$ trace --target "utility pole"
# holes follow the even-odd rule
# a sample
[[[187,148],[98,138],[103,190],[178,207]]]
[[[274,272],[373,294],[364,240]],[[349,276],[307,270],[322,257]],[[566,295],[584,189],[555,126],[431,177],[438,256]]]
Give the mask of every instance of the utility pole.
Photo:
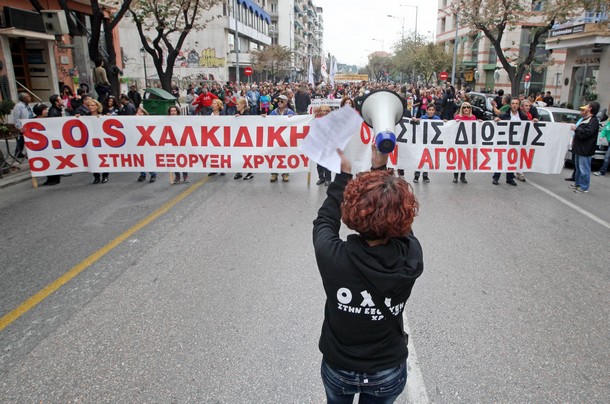
[[[459,19],[459,14],[455,14],[456,17],[455,22],[456,20],[455,35],[454,41],[453,58],[453,63],[452,72],[451,83],[454,87],[456,85],[455,81],[456,73],[457,50],[458,45],[458,41]]]
[[[233,0],[233,13],[235,21],[235,37],[234,41],[235,43],[234,47],[236,56],[236,90],[238,90],[240,85],[240,75],[239,68],[240,70],[239,60],[239,56],[240,50],[239,41],[238,18],[238,13],[236,5],[236,0]]]

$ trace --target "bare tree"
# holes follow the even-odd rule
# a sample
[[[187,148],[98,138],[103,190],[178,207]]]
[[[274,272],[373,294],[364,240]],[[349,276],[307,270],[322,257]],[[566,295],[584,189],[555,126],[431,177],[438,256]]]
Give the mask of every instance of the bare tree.
[[[422,74],[427,86],[428,82],[428,78],[434,74],[448,69],[452,64],[451,56],[444,51],[443,45],[434,43],[426,39],[424,36],[413,34],[397,43],[394,48],[394,54],[392,62],[397,71],[411,77],[411,80],[414,84],[417,80],[415,73]]]
[[[273,45],[260,50],[254,50],[252,53],[254,68],[260,71],[266,71],[272,78],[275,82],[277,76],[286,74],[290,71],[290,67],[292,58],[292,53],[290,49],[286,47],[278,45]]]
[[[519,86],[524,73],[530,69],[536,58],[537,45],[541,44],[549,30],[556,24],[565,22],[583,12],[584,2],[594,3],[599,0],[547,0],[538,2],[529,0],[456,0],[452,5],[452,12],[459,17],[459,24],[482,32],[489,39],[495,50],[501,64],[508,74],[511,84],[511,92],[516,95],[519,91]],[[516,29],[523,21],[527,21],[531,28],[529,39],[525,45],[529,47],[525,55],[519,55],[519,51],[512,50],[510,46],[503,48],[502,44],[504,36],[508,31]]]
[[[367,67],[369,77],[373,77],[375,81],[380,82],[387,81],[389,76],[391,75],[394,70],[393,62],[391,56],[373,55],[369,60]]]
[[[216,5],[222,4],[224,0],[138,0],[129,10],[135,23],[144,48],[151,56],[163,89],[170,92],[173,72],[176,61],[187,37],[192,30],[202,30],[211,21],[215,18],[220,18],[222,15],[214,16],[208,12]]]

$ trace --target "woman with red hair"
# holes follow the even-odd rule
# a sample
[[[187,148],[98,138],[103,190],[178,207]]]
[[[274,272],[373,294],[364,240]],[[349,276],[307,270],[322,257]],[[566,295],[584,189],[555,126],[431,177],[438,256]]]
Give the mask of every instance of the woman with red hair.
[[[323,356],[321,372],[328,403],[352,402],[355,393],[360,393],[361,401],[391,403],[401,394],[406,384],[407,336],[404,332],[402,312],[415,282],[423,270],[423,257],[420,244],[412,232],[412,223],[418,212],[418,204],[409,184],[386,168],[388,155],[379,155],[373,144],[372,170],[352,177],[350,161],[341,153],[341,171],[328,188],[327,197],[314,221],[313,238],[316,258],[326,294],[325,314],[319,345]],[[357,232],[342,240],[339,235],[341,220],[351,229]]]

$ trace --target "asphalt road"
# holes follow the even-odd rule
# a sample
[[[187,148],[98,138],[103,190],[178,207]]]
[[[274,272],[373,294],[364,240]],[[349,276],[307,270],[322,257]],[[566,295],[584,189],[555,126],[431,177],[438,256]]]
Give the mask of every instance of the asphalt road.
[[[0,331],[0,396],[3,403],[45,402],[264,403],[323,403],[325,397],[319,374],[320,353],[316,347],[322,320],[324,297],[311,246],[311,224],[325,195],[325,187],[307,186],[305,174],[292,175],[290,183],[269,183],[267,175],[256,175],[253,181],[233,181],[232,175],[209,177],[194,173],[190,184],[170,185],[164,173],[155,184],[137,183],[133,174],[111,174],[109,184],[91,185],[88,173],[62,178],[61,186],[33,190],[28,182],[0,190],[1,243],[0,248],[0,316],[4,316],[71,269],[85,268],[82,272]],[[610,394],[610,208],[610,178],[593,177],[590,194],[578,195],[568,189],[562,175],[527,174],[528,182],[515,188],[502,183],[492,186],[490,174],[470,174],[468,185],[451,183],[451,174],[431,173],[431,184],[413,184],[421,205],[414,231],[423,244],[426,267],[405,310],[414,346],[410,360],[409,390],[398,402],[478,403],[569,402],[606,403]],[[146,217],[188,189],[192,191],[167,212],[152,220]],[[144,221],[148,224],[118,241],[133,226]],[[116,248],[105,247],[115,239]]]

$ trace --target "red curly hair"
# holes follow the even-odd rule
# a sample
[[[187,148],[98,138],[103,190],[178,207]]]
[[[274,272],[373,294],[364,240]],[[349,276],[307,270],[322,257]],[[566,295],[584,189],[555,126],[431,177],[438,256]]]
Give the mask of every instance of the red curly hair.
[[[414,219],[418,213],[419,205],[413,193],[411,186],[403,179],[394,176],[393,170],[380,170],[360,173],[352,180],[348,182],[344,192],[344,200],[341,206],[342,220],[349,228],[358,232],[364,239],[373,240],[402,236],[409,233]]]

